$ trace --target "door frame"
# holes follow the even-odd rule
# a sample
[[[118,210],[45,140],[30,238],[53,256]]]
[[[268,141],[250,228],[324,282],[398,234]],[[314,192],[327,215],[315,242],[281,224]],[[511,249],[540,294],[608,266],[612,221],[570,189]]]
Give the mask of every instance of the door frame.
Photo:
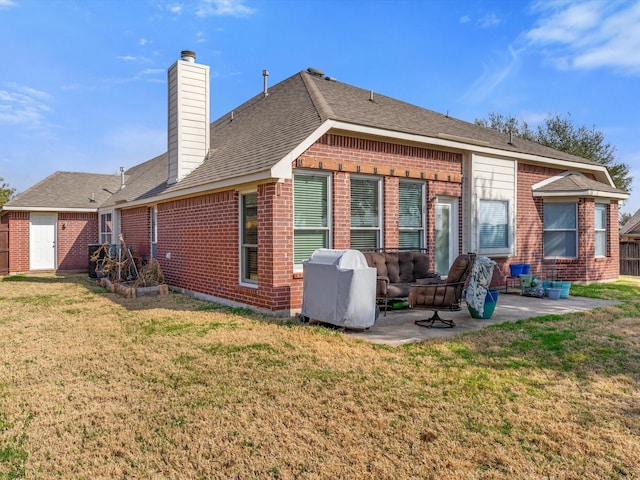
[[[449,264],[445,272],[439,272],[444,276],[446,276],[449,269],[459,254],[459,204],[460,200],[458,197],[444,196],[436,196],[434,200],[434,228],[433,233],[434,237],[434,263],[436,249],[438,249],[436,232],[437,212],[438,205],[449,205]]]
[[[53,270],[57,269],[57,249],[58,245],[57,238],[57,226],[58,216],[56,212],[30,212],[29,223],[29,266],[30,270]],[[45,225],[51,224],[53,227],[53,252],[52,265],[44,267],[42,266],[38,266],[34,269],[34,259],[32,253],[34,238],[33,240],[32,231],[33,226],[32,222],[34,217],[47,218],[51,221]]]

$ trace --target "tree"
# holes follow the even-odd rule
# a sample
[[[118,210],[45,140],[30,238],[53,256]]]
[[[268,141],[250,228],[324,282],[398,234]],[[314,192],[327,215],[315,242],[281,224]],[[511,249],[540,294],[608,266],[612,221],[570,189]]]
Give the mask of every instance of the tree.
[[[629,213],[620,213],[620,217],[619,222],[620,227],[624,226],[633,216],[633,214]]]
[[[12,198],[15,192],[15,188],[11,188],[8,184],[4,182],[4,178],[0,177],[0,207]]]
[[[571,154],[593,161],[606,166],[616,187],[627,192],[631,191],[632,176],[628,165],[621,162],[617,162],[615,156],[616,148],[606,141],[604,134],[594,127],[574,126],[569,114],[565,117],[558,115],[550,115],[533,131],[526,122],[518,120],[511,116],[507,117],[500,114],[490,113],[487,119],[475,119],[476,124],[497,130],[504,133],[511,133],[516,136]]]

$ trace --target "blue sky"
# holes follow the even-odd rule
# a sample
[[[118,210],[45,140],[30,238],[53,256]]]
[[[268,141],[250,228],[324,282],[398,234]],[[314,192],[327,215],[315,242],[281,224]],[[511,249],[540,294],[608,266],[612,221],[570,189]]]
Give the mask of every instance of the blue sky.
[[[185,49],[197,51],[197,61],[211,66],[211,111],[212,121],[262,91],[262,69],[269,69],[271,85],[312,66],[339,80],[468,121],[486,117],[492,112],[515,116],[534,127],[549,114],[570,114],[574,124],[598,128],[617,149],[617,160],[631,165],[634,191],[621,210],[632,214],[640,205],[640,1],[526,0],[189,0],[106,0],[0,0],[0,42],[5,56],[0,65],[0,176],[20,192],[57,170],[116,173],[166,151],[166,70]]]

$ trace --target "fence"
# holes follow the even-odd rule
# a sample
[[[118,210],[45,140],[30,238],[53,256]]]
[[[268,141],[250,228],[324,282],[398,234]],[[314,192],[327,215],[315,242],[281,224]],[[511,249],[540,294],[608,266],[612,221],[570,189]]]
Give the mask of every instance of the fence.
[[[8,225],[4,224],[0,224],[0,276],[9,274],[9,229]]]
[[[640,276],[640,242],[632,241],[620,241],[620,274],[623,275]]]

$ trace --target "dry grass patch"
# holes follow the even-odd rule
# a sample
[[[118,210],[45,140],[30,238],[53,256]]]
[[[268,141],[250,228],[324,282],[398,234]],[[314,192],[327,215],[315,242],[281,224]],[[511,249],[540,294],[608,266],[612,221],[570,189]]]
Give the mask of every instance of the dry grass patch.
[[[175,293],[164,297],[124,299],[98,288],[82,277],[28,277],[0,283],[0,478],[526,478],[639,478],[640,401],[640,308],[636,301],[586,314],[537,319],[491,328],[450,341],[431,341],[393,349],[372,345],[324,328],[268,319],[242,311],[214,308],[210,305]]]

